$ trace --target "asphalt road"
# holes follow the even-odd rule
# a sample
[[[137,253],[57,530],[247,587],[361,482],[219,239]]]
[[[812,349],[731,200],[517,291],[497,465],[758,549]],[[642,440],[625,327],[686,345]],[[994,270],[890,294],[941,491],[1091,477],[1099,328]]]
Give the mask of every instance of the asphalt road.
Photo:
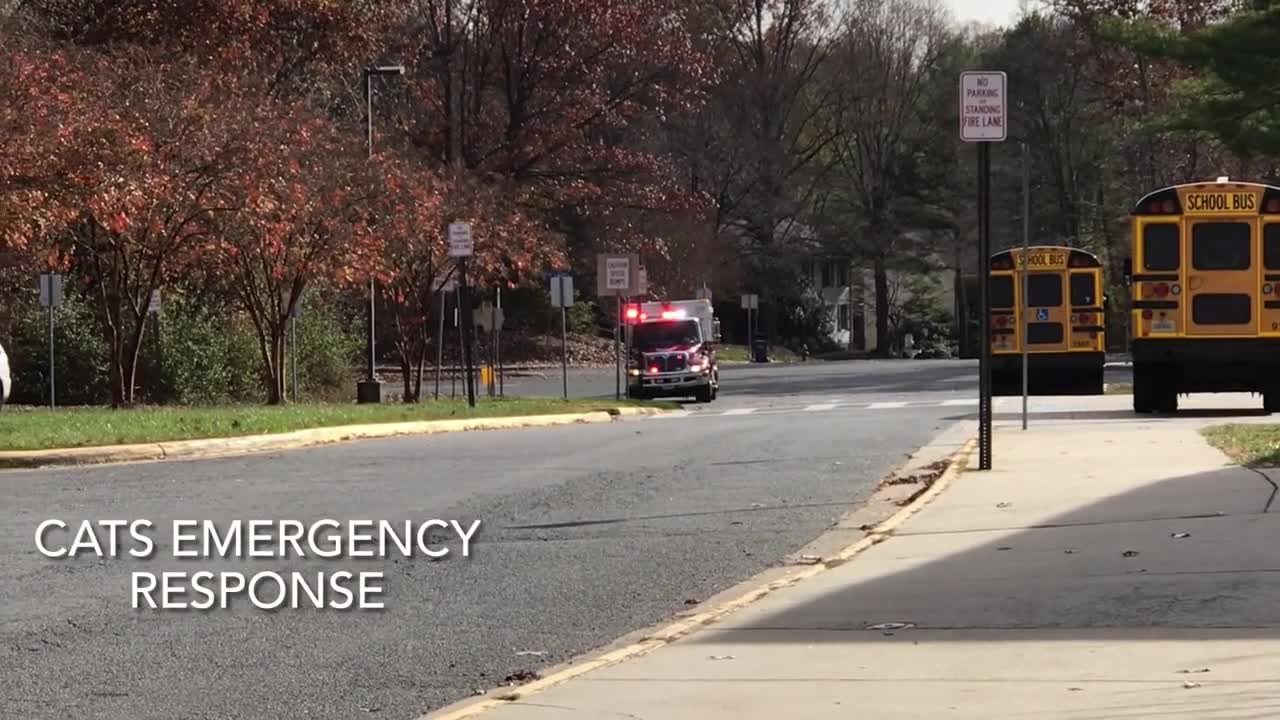
[[[884,360],[866,360],[857,362],[721,365],[722,397],[769,396],[792,392],[820,392],[823,388],[839,392],[855,388],[859,391],[904,392],[933,389],[954,389],[954,383],[966,382],[971,378],[976,393],[977,360],[928,361]],[[566,379],[559,369],[536,369],[503,379],[502,391],[508,395],[521,396],[561,397],[565,390]],[[614,368],[568,368],[567,389],[569,398],[614,397],[619,388]],[[1110,366],[1106,370],[1106,383],[1131,383],[1130,367]],[[461,378],[454,382],[445,377],[441,386],[442,396],[465,397],[465,386]],[[397,397],[399,384],[389,383],[383,387],[385,398]],[[424,383],[424,390],[434,390],[434,383]],[[927,385],[923,389],[916,385],[922,377]]]
[[[975,364],[967,361],[886,361],[727,368],[722,399],[680,417],[633,419],[606,424],[357,442],[306,451],[209,461],[0,473],[0,559],[7,571],[0,580],[0,717],[96,720],[409,718],[501,683],[510,674],[560,661],[670,616],[776,563],[819,535],[906,455],[960,417],[974,413]],[[41,520],[147,519],[166,530],[172,520],[297,519],[482,520],[469,558],[370,560],[259,560],[228,564],[205,560],[172,560],[164,539],[155,559],[49,559],[37,553],[32,536]],[[129,603],[132,571],[203,570],[386,571],[386,609],[380,611],[254,610],[241,600],[225,611],[134,611]]]

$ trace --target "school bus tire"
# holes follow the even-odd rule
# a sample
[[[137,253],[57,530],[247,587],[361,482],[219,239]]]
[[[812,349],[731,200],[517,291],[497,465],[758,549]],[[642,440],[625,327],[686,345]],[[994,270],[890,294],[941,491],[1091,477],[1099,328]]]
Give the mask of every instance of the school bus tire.
[[[1271,414],[1280,413],[1280,389],[1264,391],[1263,396],[1264,412]]]
[[[1166,366],[1159,366],[1155,378],[1155,412],[1165,414],[1172,414],[1178,411],[1178,395],[1174,368]]]
[[[1133,408],[1136,413],[1147,414],[1155,412],[1156,408],[1155,368],[1150,365],[1135,363],[1133,367]]]

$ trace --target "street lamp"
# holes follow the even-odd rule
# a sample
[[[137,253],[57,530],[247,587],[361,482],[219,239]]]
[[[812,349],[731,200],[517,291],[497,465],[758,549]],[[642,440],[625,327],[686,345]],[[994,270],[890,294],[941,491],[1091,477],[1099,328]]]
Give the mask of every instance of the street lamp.
[[[376,287],[374,279],[371,275],[369,283],[368,328],[367,353],[367,377],[357,385],[357,399],[359,403],[381,403],[381,382],[376,378],[375,369],[376,362],[375,315]],[[373,152],[372,89],[372,76],[402,76],[405,71],[403,65],[366,67],[363,73],[363,82],[365,91],[368,157],[372,160]]]

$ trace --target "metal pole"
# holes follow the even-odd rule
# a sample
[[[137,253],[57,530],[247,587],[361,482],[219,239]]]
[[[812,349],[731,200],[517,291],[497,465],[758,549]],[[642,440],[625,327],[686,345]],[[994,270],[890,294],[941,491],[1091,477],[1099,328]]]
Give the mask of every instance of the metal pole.
[[[561,315],[562,337],[561,349],[562,361],[562,374],[563,396],[566,401],[568,399],[567,382],[567,313],[565,305],[564,281],[563,277],[559,278],[561,291],[560,295],[562,299],[561,304]]]
[[[622,374],[621,337],[620,338],[623,315],[621,295],[615,295],[616,302],[615,321],[614,343],[615,353],[615,399],[621,400],[622,396],[621,378]]]
[[[991,470],[992,419],[991,374],[990,294],[990,216],[989,212],[990,174],[990,143],[980,142],[978,146],[978,193],[979,261],[981,345],[980,350],[979,463],[979,470]]]
[[[491,336],[489,386],[488,391],[491,398],[496,396],[497,339],[499,334],[496,325],[497,309],[495,305],[491,310],[490,326]],[[497,301],[500,302],[500,295]]]
[[[291,367],[293,395],[294,402],[299,401],[297,371],[297,350],[296,331],[297,317],[291,317],[290,322],[290,329],[291,333],[290,344]]]
[[[49,351],[49,377],[50,409],[55,408],[55,371],[54,330],[53,283],[51,279],[49,282],[49,291],[50,305],[48,309],[48,329]]]
[[[500,397],[505,397],[505,384],[503,368],[500,350],[500,331],[495,329],[495,360],[497,365],[498,393]],[[497,308],[501,311],[501,287],[497,287]]]
[[[1026,430],[1028,426],[1029,363],[1028,342],[1030,322],[1029,313],[1029,298],[1027,282],[1030,233],[1029,215],[1030,211],[1030,160],[1028,144],[1022,143],[1023,159],[1023,243],[1022,266],[1020,276],[1021,293],[1024,299],[1018,306],[1022,308],[1023,315],[1021,327],[1022,383],[1022,430]]]
[[[366,389],[358,394],[360,402],[380,402],[380,389],[374,390],[377,381],[376,376],[375,299],[376,289],[374,277],[370,277],[368,287],[367,332],[367,372],[365,382]],[[372,70],[366,67],[364,74],[366,109],[367,157],[372,160],[373,154],[372,93]]]
[[[456,399],[457,393],[457,383],[462,365],[463,348],[465,343],[461,315],[462,301],[461,288],[459,285],[455,291],[455,325],[458,330],[459,343],[458,348],[458,367],[454,369],[460,371],[451,373],[451,398]]]
[[[437,350],[436,357],[435,388],[434,396],[436,400],[440,400],[440,389],[443,358],[443,348],[445,336],[445,316],[447,308],[447,294],[443,287],[440,289],[440,296],[438,330],[436,340]]]
[[[475,388],[475,379],[473,375],[473,359],[471,341],[473,334],[472,319],[470,309],[470,297],[467,274],[467,257],[460,258],[461,274],[460,278],[461,302],[460,312],[464,338],[463,347],[467,394],[469,407],[476,407]]]

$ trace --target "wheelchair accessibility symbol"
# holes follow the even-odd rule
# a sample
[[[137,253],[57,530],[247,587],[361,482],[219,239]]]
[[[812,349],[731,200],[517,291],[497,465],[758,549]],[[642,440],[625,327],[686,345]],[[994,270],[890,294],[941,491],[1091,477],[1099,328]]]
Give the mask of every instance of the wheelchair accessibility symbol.
[[[1049,318],[1049,312],[1047,308],[1038,308],[1036,311],[1036,321],[1047,321]]]

